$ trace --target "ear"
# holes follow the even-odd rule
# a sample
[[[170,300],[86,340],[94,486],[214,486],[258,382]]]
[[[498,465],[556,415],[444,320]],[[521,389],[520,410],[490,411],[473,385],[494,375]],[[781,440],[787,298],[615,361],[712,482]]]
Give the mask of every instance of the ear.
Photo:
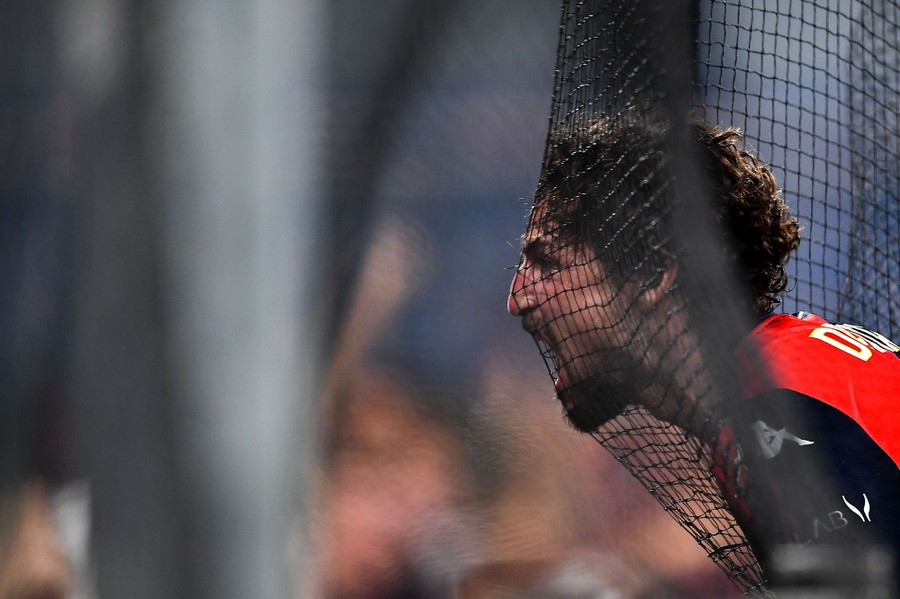
[[[648,307],[656,305],[665,300],[678,282],[679,270],[677,262],[668,252],[663,252],[665,255],[663,260],[658,263],[657,269],[653,276],[649,279],[646,285],[641,292],[641,299]]]

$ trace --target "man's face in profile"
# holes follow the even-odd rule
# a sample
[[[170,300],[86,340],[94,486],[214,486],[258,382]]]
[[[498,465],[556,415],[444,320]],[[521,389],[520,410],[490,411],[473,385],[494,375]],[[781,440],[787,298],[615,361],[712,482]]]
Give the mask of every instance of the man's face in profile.
[[[554,377],[554,389],[572,426],[584,432],[591,432],[621,411],[635,394],[634,369],[637,359],[634,341],[640,319],[636,313],[636,286],[609,275],[588,243],[576,242],[573,234],[559,226],[539,204],[533,214],[523,240],[522,258],[512,281],[508,303],[509,313],[522,319],[523,328],[537,341]]]

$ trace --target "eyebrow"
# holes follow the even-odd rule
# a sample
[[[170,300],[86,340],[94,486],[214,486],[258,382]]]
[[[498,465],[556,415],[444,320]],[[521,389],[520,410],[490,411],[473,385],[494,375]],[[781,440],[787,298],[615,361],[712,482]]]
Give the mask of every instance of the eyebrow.
[[[545,254],[555,253],[563,248],[559,243],[558,237],[545,234],[527,241],[523,237],[522,244],[522,254],[526,255],[539,250]]]
[[[544,236],[536,237],[529,240],[524,234],[521,238],[521,250],[523,254],[527,253],[531,251],[539,246],[547,246]]]

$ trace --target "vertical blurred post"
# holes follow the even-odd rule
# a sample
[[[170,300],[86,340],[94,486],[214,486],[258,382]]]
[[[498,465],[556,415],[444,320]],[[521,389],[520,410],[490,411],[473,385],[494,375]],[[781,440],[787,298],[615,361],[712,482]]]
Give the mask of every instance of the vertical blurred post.
[[[245,2],[206,0],[93,0],[70,3],[66,17],[86,52],[116,62],[103,97],[84,98],[89,173],[79,230],[80,244],[73,369],[85,467],[93,478],[99,595],[103,597],[279,598],[294,596],[293,583],[302,565],[288,559],[289,536],[299,532],[302,547],[305,470],[313,452],[314,390],[319,332],[312,319],[319,212],[318,138],[321,106],[318,72],[325,3],[314,0],[256,0]],[[89,58],[72,66],[76,76],[97,66]]]
[[[171,373],[175,400],[176,456],[180,472],[183,546],[190,548],[181,557],[190,564],[183,596],[218,598],[278,598],[288,596],[287,535],[297,457],[312,450],[310,418],[301,424],[299,407],[310,408],[312,391],[301,387],[315,372],[310,365],[317,335],[308,317],[314,310],[300,305],[300,289],[312,287],[313,237],[317,230],[315,163],[319,122],[315,69],[321,20],[315,1],[263,0],[236,3],[172,0],[165,3],[153,49],[159,70],[160,97],[150,116],[156,124],[152,155],[160,175],[164,213],[163,234],[169,333],[167,352],[176,368]],[[301,338],[311,345],[301,350]]]
[[[0,4],[0,555],[9,518],[5,518],[6,499],[17,494],[24,479],[34,475],[38,411],[49,381],[55,373],[53,356],[58,345],[59,298],[62,294],[59,279],[64,198],[64,177],[50,166],[60,162],[48,129],[64,129],[66,123],[58,111],[59,91],[51,76],[35,74],[56,72],[56,48],[49,38],[52,10],[41,3],[13,1]]]

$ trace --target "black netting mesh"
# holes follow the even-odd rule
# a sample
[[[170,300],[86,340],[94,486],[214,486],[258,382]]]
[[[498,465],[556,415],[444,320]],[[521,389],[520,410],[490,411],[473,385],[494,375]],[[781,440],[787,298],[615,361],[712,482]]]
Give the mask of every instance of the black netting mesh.
[[[741,588],[765,595],[765,534],[738,525],[740,506],[722,497],[740,476],[730,471],[737,433],[727,424],[742,410],[733,350],[759,317],[774,308],[783,289],[785,267],[790,281],[780,311],[809,310],[834,321],[849,321],[899,337],[900,211],[897,200],[897,7],[884,2],[771,0],[699,2],[564,0],[556,78],[544,164],[523,241],[523,257],[513,282],[509,308],[537,340],[568,418],[577,429],[590,433],[627,467]],[[794,254],[796,225],[786,206],[799,218],[803,242]],[[757,197],[755,206],[744,205],[731,194]]]
[[[789,269],[795,286],[785,295],[785,311],[812,310],[829,320],[857,322],[893,338],[900,336],[898,277],[900,265],[900,205],[897,201],[898,145],[898,34],[898,8],[895,2],[877,0],[824,2],[792,0],[700,3],[696,65],[698,115],[706,121],[741,127],[749,144],[770,162],[789,204],[799,216],[804,229],[804,244]]]

